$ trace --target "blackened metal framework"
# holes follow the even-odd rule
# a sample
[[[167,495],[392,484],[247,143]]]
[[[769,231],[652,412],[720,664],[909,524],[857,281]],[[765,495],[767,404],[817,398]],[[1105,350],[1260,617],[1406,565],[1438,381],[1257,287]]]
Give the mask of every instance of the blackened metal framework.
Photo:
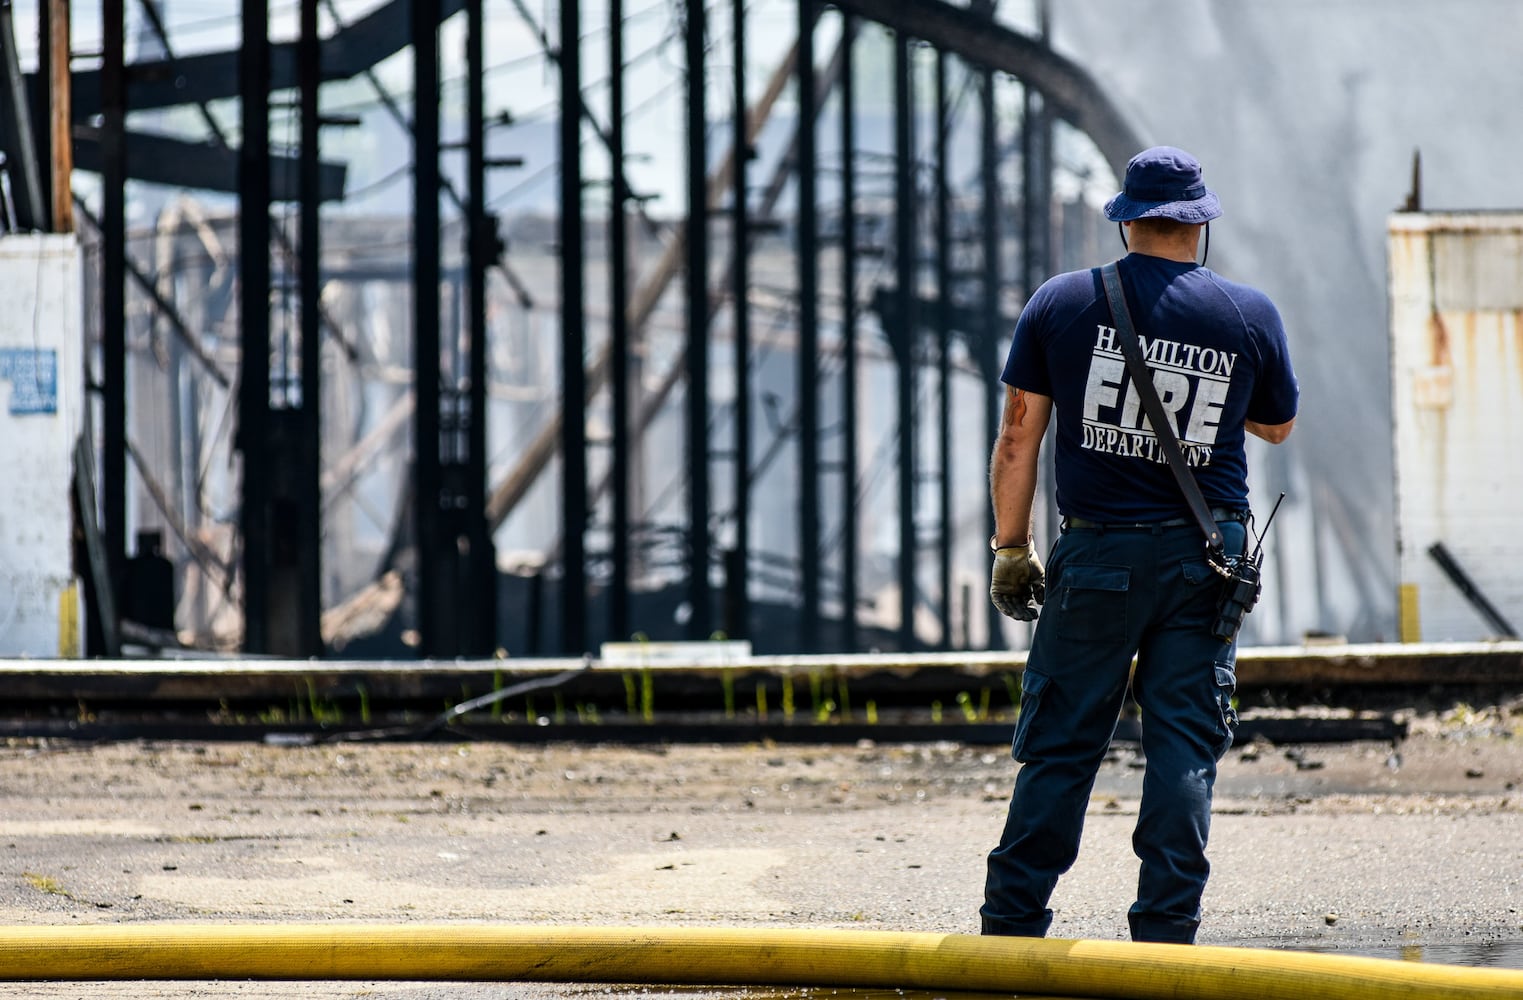
[[[240,348],[237,441],[242,457],[240,536],[245,650],[314,657],[325,653],[319,624],[322,344],[338,332],[322,313],[321,204],[343,196],[343,166],[320,160],[320,84],[368,73],[380,59],[411,46],[415,90],[408,127],[413,141],[413,492],[408,545],[419,654],[446,657],[490,655],[499,643],[494,532],[553,453],[560,458],[559,625],[553,642],[527,652],[586,653],[596,636],[627,637],[631,628],[638,512],[630,505],[631,453],[649,421],[632,392],[631,346],[655,304],[630,302],[627,218],[638,201],[625,178],[623,2],[608,4],[610,97],[605,127],[583,103],[581,4],[560,3],[557,45],[534,25],[560,78],[560,415],[547,439],[504,484],[488,481],[486,280],[498,267],[525,300],[488,213],[483,0],[392,0],[319,40],[317,0],[302,0],[296,41],[269,42],[269,0],[241,0],[243,39],[238,51],[124,64],[124,0],[105,0],[102,64],[71,74],[80,167],[102,174],[101,380],[104,543],[118,581],[127,550],[125,289],[133,269],[126,250],[125,191],[129,179],[237,192],[239,203]],[[758,110],[748,103],[746,7],[738,0],[729,7],[734,96],[728,172],[712,168],[708,67],[713,34],[702,2],[679,0],[686,81],[686,207],[679,229],[684,295],[686,638],[754,634],[752,484],[760,461],[752,449],[750,254],[789,176],[796,180],[797,410],[784,432],[796,435],[797,603],[793,649],[859,647],[859,341],[858,148],[854,51],[861,24],[877,24],[893,32],[894,283],[873,298],[897,362],[899,644],[914,649],[916,608],[930,604],[941,624],[939,646],[954,647],[951,502],[950,362],[959,330],[989,377],[985,422],[993,434],[998,404],[991,346],[1005,324],[999,287],[1010,282],[1023,295],[1050,265],[1051,123],[1062,119],[1087,134],[1115,168],[1141,143],[1090,77],[1035,38],[1001,27],[988,0],[962,7],[939,0],[831,0],[843,23],[837,50],[822,69],[815,55],[819,0],[797,0],[797,44],[791,64],[800,110],[782,170],[755,197],[750,163]],[[967,66],[977,86],[980,126],[977,304],[954,302],[949,57]],[[822,278],[818,121],[832,94],[840,104],[840,369],[823,365]],[[588,131],[610,154],[607,355],[588,359],[583,147]],[[463,10],[467,21],[466,194],[461,197],[441,174],[439,25]],[[734,342],[733,532],[722,552],[709,377],[715,314],[728,298]],[[271,219],[271,204],[298,203],[299,382],[271,369],[271,247],[290,239]],[[1018,77],[1024,92],[1022,266],[1002,261],[996,75]],[[240,100],[241,145],[184,143],[129,131],[127,113],[236,97]],[[584,409],[604,385],[611,387],[609,569],[595,581],[586,538],[594,512]],[[920,387],[934,375],[937,458],[937,531],[921,527]],[[269,153],[270,94],[296,87],[302,127],[298,157]],[[466,217],[463,276],[442,272],[440,197],[449,197]],[[711,256],[725,248],[712,236],[716,185],[729,187],[730,260],[715,289]],[[823,393],[834,377],[843,443],[835,466],[823,460]],[[928,214],[916,107],[934,105]],[[826,587],[826,519],[843,524],[834,587]],[[464,317],[454,330],[440,290],[451,281],[465,282]],[[935,602],[924,598],[920,558],[927,543],[936,549]],[[932,88],[924,88],[915,52],[923,43],[937,50]],[[933,218],[931,272],[923,272],[921,226]],[[839,629],[825,627],[827,594],[840,598]],[[44,83],[42,66],[29,83],[35,109]],[[723,567],[723,601],[715,601],[713,573]],[[824,510],[831,474],[839,508]],[[593,591],[607,594],[595,621]]]

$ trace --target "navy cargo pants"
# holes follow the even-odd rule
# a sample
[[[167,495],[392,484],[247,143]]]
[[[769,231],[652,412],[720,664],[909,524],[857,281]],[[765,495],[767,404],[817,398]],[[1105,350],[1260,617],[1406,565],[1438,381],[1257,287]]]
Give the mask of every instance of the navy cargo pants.
[[[1054,915],[1047,903],[1058,880],[1075,862],[1094,778],[1113,737],[1129,681],[1140,710],[1146,774],[1132,845],[1141,862],[1136,901],[1128,915],[1133,940],[1192,944],[1200,921],[1200,900],[1210,871],[1206,853],[1215,767],[1232,742],[1235,648],[1210,635],[1222,579],[1207,563],[1201,530],[1192,523],[1165,527],[1066,527],[1049,559],[1047,597],[1039,618],[1022,683],[1023,701],[1011,752],[1021,764],[1001,841],[988,857],[985,902],[981,910],[983,934],[1045,936]],[[1226,552],[1242,552],[1247,534],[1241,522],[1222,521]]]

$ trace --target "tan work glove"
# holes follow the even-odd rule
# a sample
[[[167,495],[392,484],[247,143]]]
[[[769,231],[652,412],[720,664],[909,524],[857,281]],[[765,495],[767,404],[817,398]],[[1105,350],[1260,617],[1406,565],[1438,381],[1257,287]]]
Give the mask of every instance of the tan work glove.
[[[1000,613],[1019,621],[1034,621],[1038,615],[1038,607],[1045,601],[1045,581],[1043,567],[1035,552],[1027,545],[996,547],[991,575],[990,594],[991,602]]]

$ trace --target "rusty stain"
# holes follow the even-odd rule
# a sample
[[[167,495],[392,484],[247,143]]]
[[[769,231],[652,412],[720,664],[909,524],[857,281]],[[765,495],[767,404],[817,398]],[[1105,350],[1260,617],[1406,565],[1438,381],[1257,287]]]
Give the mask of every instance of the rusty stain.
[[[1523,388],[1523,307],[1517,307],[1512,312],[1509,332],[1511,343],[1510,353],[1517,368],[1517,385]]]
[[[1512,213],[1487,226],[1450,224],[1448,219],[1423,216],[1416,225],[1391,227],[1388,297],[1397,444],[1397,536],[1404,583],[1422,585],[1433,573],[1421,557],[1420,541],[1436,536],[1501,560],[1517,533],[1498,529],[1516,524],[1515,488],[1522,484],[1517,463],[1508,460],[1523,443],[1523,266],[1523,213]],[[1471,626],[1468,608],[1440,586],[1424,586],[1420,593],[1423,633],[1456,631],[1456,638]],[[1493,582],[1502,598],[1516,601],[1523,592],[1523,577],[1512,574]]]
[[[1430,364],[1435,367],[1451,365],[1450,348],[1450,336],[1443,317],[1435,305],[1431,310],[1428,325]]]

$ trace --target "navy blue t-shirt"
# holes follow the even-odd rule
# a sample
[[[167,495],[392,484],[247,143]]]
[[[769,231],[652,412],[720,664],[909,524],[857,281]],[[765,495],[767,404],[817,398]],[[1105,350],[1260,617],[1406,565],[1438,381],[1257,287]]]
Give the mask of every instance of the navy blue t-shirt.
[[[1244,420],[1275,426],[1296,416],[1299,393],[1280,316],[1267,295],[1194,264],[1134,253],[1118,263],[1131,314],[1164,408],[1174,416],[1176,436],[1209,505],[1238,509],[1248,507]],[[1099,268],[1056,275],[1034,293],[1018,320],[1002,378],[1010,386],[1054,399],[1057,503],[1061,513],[1102,522],[1154,522],[1188,515],[1188,507],[1155,439],[1132,382],[1113,326]]]

